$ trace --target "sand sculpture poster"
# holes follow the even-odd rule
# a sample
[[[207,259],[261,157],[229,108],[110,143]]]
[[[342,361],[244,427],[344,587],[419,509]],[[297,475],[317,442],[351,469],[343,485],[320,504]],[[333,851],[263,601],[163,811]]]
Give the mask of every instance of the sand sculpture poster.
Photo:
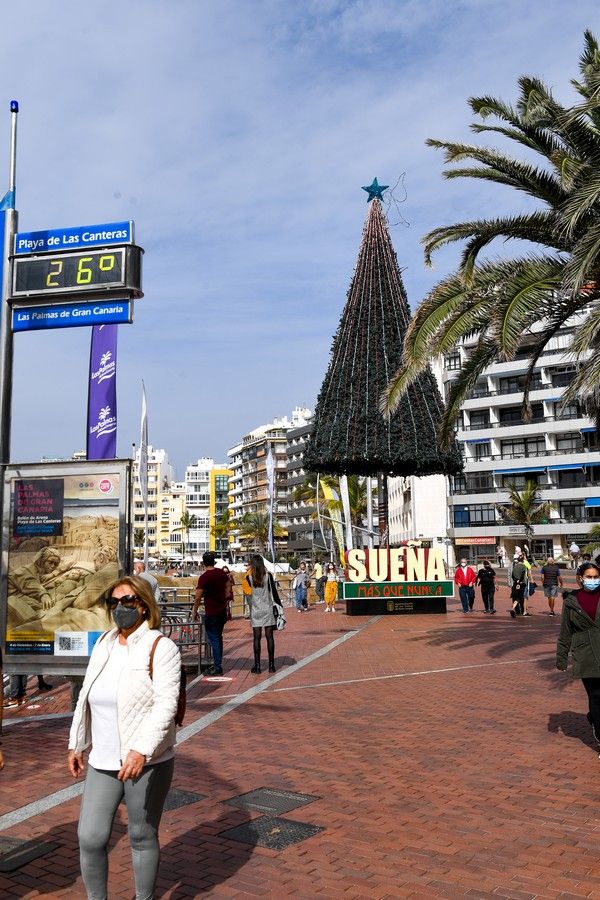
[[[102,598],[108,586],[119,576],[119,533],[120,473],[94,474],[89,476],[71,475],[12,479],[10,483],[11,508],[8,564],[6,654],[39,654],[55,656],[87,656],[100,633],[111,626]]]

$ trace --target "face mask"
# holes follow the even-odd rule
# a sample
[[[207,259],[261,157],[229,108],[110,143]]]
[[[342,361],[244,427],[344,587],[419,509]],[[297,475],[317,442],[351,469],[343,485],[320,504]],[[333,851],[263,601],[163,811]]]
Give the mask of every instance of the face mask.
[[[112,616],[115,623],[119,629],[129,629],[136,625],[141,617],[139,609],[135,607],[131,608],[127,608],[119,604],[112,612]]]
[[[582,585],[585,590],[590,591],[594,591],[600,588],[600,578],[582,578]]]

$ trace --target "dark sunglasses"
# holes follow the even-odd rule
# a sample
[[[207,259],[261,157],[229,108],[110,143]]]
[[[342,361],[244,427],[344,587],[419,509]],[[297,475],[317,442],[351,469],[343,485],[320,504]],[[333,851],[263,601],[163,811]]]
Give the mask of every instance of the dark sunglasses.
[[[107,605],[112,609],[116,608],[116,606],[120,603],[127,608],[132,608],[138,602],[139,598],[135,594],[130,594],[118,598],[112,597],[107,598],[106,601]]]

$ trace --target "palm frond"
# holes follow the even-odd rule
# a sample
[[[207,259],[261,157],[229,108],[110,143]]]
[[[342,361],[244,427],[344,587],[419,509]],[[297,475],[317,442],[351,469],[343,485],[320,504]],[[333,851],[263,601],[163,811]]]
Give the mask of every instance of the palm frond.
[[[420,240],[424,245],[425,264],[431,266],[433,253],[445,245],[464,240],[470,240],[464,251],[460,266],[463,277],[471,277],[479,252],[495,239],[532,241],[566,252],[569,248],[568,240],[559,234],[559,225],[560,221],[556,212],[551,210],[487,220],[478,220],[439,227],[431,231]]]
[[[559,206],[568,197],[558,178],[550,172],[492,150],[475,145],[429,139],[425,142],[432,147],[444,150],[444,160],[446,164],[454,164],[469,159],[481,164],[482,168],[464,168],[447,170],[442,174],[447,179],[464,177],[488,180],[503,184],[524,192],[539,200],[543,200],[553,207]]]
[[[496,305],[493,320],[497,335],[499,349],[506,358],[511,358],[518,349],[524,329],[540,317],[540,310],[548,301],[549,296],[560,287],[564,263],[552,257],[537,257],[532,255],[513,268],[512,280],[506,285],[505,294],[502,302]]]
[[[575,244],[572,250],[571,258],[567,262],[564,270],[563,287],[573,294],[579,294],[588,281],[600,281],[600,225],[590,228]]]
[[[561,211],[564,218],[564,225],[567,235],[572,235],[583,219],[590,219],[590,213],[595,212],[593,221],[597,221],[599,209],[600,194],[600,173],[590,169],[590,176],[575,186],[569,198],[564,204]]]

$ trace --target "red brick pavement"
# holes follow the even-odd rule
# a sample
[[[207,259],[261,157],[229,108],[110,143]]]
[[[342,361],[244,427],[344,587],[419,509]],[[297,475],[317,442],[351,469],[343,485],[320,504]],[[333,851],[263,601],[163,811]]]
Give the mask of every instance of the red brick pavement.
[[[531,619],[510,620],[506,588],[501,589],[497,616],[461,615],[453,602],[447,616],[386,617],[370,623],[347,641],[277,682],[250,675],[249,622],[234,621],[226,635],[226,669],[234,680],[220,683],[203,681],[191,688],[187,725],[258,682],[267,681],[267,688],[179,746],[174,786],[207,795],[205,800],[165,813],[161,830],[163,853],[157,896],[167,898],[251,896],[317,898],[483,897],[538,898],[600,897],[598,789],[594,786],[600,763],[585,717],[585,696],[580,684],[552,668],[558,621],[543,614],[545,598],[535,596]],[[58,851],[0,879],[1,897],[83,897],[77,858],[76,829],[79,801],[75,799],[0,833],[57,842]],[[7,767],[1,777],[0,814],[71,784],[63,766],[68,721],[58,720],[15,725],[6,730]],[[325,831],[283,851],[266,850],[221,837],[220,832],[260,815],[226,805],[223,800],[262,786],[305,792],[320,798],[284,817],[325,827]],[[288,630],[276,636],[279,672],[368,621],[328,614],[319,607],[303,615],[290,610]],[[132,897],[130,861],[123,814],[119,812],[110,858],[111,898]],[[44,711],[61,705],[60,690]]]

